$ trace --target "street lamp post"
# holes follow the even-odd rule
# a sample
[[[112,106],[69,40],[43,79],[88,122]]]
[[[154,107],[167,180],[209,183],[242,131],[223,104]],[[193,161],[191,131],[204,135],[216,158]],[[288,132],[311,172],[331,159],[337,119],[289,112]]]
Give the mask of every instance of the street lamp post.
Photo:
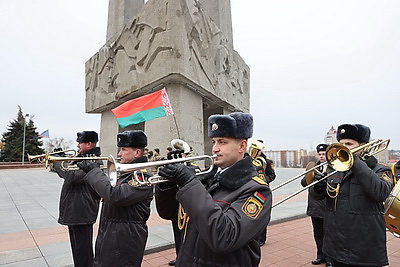
[[[23,139],[23,144],[22,159],[22,165],[24,165],[24,161],[25,149],[25,141],[26,137],[25,139],[26,131],[26,119],[29,115],[30,114],[25,114],[24,120],[24,124]]]

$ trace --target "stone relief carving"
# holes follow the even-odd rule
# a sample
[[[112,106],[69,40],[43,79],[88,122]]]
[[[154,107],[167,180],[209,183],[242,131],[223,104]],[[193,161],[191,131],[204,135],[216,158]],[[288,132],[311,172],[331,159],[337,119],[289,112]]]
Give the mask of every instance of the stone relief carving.
[[[115,42],[107,46],[103,46],[86,64],[86,111],[91,112],[97,112],[108,108],[113,102],[158,80],[175,72],[208,91],[222,100],[240,109],[247,110],[249,105],[249,68],[235,51],[230,48],[224,35],[215,24],[202,10],[198,2],[194,0],[149,0],[145,5],[139,15],[126,25]]]

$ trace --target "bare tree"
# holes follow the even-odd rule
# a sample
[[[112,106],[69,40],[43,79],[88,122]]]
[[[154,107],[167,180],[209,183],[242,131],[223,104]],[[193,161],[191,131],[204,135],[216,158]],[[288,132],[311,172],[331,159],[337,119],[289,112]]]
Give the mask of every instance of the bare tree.
[[[45,151],[48,152],[53,152],[55,148],[62,148],[62,150],[70,149],[72,146],[72,142],[71,140],[67,140],[62,137],[58,138],[53,138],[48,140],[45,144]]]

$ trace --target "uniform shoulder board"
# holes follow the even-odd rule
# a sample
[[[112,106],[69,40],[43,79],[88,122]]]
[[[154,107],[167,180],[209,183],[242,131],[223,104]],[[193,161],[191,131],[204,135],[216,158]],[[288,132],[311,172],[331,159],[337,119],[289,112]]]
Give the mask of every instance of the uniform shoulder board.
[[[264,180],[257,176],[255,176],[251,179],[254,181],[258,183],[258,184],[267,185],[268,185]]]
[[[256,159],[253,159],[253,163],[252,161],[253,165],[258,166],[256,167],[262,166],[261,162]]]
[[[391,172],[389,171],[385,172],[384,172],[381,177],[385,180],[391,183],[392,183],[394,182],[392,177],[393,177]]]

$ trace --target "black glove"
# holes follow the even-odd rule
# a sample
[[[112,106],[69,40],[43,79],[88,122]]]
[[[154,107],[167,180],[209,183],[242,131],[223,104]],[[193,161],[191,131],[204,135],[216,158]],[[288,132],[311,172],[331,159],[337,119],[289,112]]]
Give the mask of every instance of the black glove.
[[[178,149],[176,150],[170,151],[167,155],[167,159],[169,160],[178,158],[182,158],[182,153],[183,155],[184,151],[183,149]]]
[[[53,156],[60,157],[65,157],[65,153],[60,151],[64,151],[63,150],[62,148],[55,148],[54,147],[52,155],[53,154]],[[61,153],[57,153],[55,152],[59,152]],[[53,153],[55,153],[55,154],[54,155]]]
[[[184,186],[195,178],[195,170],[186,166],[183,164],[169,164],[164,167],[159,168],[158,176],[159,175],[167,179],[172,182],[176,183],[179,187],[183,187]]]
[[[378,162],[376,158],[372,156],[366,156],[365,158],[365,162],[368,166],[368,167],[372,169],[376,166]]]
[[[99,168],[99,164],[89,160],[84,160],[80,162],[76,165],[81,169],[86,173],[87,173],[91,170],[95,168]]]
[[[314,178],[315,182],[316,180],[320,180],[326,176],[322,173],[319,172],[315,174]]]
[[[314,191],[319,194],[320,194],[326,191],[327,183],[326,179],[320,181],[314,185]]]

